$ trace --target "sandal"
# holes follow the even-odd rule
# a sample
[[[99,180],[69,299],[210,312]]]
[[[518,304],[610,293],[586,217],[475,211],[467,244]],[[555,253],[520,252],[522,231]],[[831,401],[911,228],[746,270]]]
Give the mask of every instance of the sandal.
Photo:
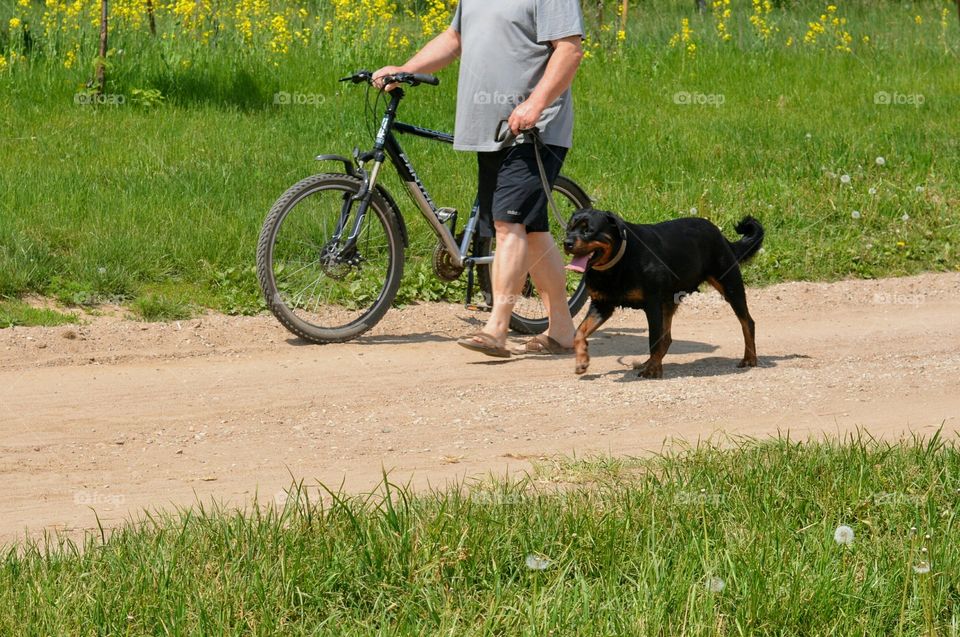
[[[485,354],[489,356],[501,358],[507,358],[511,357],[511,352],[506,348],[499,345],[493,336],[481,331],[479,331],[458,339],[457,344],[467,349]]]
[[[564,347],[556,340],[544,334],[539,334],[525,342],[523,346],[517,353],[552,355],[566,355],[574,353],[574,347]]]

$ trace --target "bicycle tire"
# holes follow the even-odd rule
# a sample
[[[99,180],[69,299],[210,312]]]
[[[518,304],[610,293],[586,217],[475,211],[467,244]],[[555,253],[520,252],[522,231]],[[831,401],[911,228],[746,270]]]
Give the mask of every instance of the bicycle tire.
[[[564,200],[576,210],[590,207],[592,203],[589,197],[581,187],[569,178],[560,174],[553,185],[553,193],[558,206],[562,208]],[[547,329],[549,322],[547,316],[529,316],[515,309],[510,318],[510,328],[517,333],[530,335],[542,333]],[[586,302],[588,295],[582,275],[577,285],[568,298],[568,304],[572,316],[576,315]],[[478,284],[488,305],[492,305],[492,284],[489,265],[477,265]],[[475,254],[481,256],[490,254],[493,242],[492,238],[477,238]],[[551,210],[550,215],[552,233],[565,232],[566,218],[562,228]],[[523,295],[532,297],[536,292],[528,276]]]
[[[401,282],[404,262],[404,245],[395,210],[377,192],[373,193],[364,222],[364,233],[377,222],[383,231],[388,262],[383,282],[371,305],[360,310],[359,315],[341,325],[323,325],[302,316],[284,296],[284,292],[278,287],[277,272],[283,270],[283,263],[276,263],[277,241],[278,235],[299,205],[312,196],[329,191],[341,192],[341,202],[349,195],[357,194],[362,185],[361,179],[340,173],[324,173],[307,177],[291,187],[273,204],[260,233],[257,251],[257,272],[262,293],[269,309],[284,327],[297,336],[313,343],[344,342],[355,338],[375,326],[391,306]],[[350,274],[350,267],[359,270],[357,266],[321,265],[318,255],[317,265],[319,269],[338,267]],[[314,288],[320,285],[322,276],[330,280],[335,279],[326,271],[315,280]],[[323,306],[325,311],[344,313],[335,305]],[[316,250],[319,242],[308,249]],[[321,305],[317,302],[314,310],[320,309]],[[308,244],[306,237],[299,243]]]

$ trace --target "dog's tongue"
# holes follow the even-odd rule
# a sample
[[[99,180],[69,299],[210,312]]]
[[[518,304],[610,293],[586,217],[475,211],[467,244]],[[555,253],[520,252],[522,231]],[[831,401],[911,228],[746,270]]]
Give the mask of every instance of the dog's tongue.
[[[566,269],[581,273],[584,273],[586,270],[590,255],[582,255],[584,256],[575,257],[566,267]]]

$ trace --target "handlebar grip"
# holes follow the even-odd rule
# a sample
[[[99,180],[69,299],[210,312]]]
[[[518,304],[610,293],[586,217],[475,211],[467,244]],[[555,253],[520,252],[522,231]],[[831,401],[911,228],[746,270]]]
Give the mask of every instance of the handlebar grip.
[[[435,76],[431,74],[425,74],[415,73],[417,74],[412,74],[412,78],[415,82],[425,84],[436,86],[440,83],[439,79]]]

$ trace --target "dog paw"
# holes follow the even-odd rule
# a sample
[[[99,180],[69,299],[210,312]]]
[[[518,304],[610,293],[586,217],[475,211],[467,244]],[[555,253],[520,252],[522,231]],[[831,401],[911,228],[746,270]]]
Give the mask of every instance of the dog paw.
[[[657,379],[662,378],[662,365],[652,365],[648,363],[640,370],[638,376],[649,379]]]
[[[589,366],[589,359],[584,361],[577,361],[575,368],[575,372],[577,375],[581,375],[585,373]]]
[[[753,358],[745,358],[738,364],[737,368],[756,367],[757,365],[757,360],[754,356]]]
[[[646,369],[649,364],[649,359],[645,361],[638,361],[633,363],[632,366],[633,369],[641,372]]]

